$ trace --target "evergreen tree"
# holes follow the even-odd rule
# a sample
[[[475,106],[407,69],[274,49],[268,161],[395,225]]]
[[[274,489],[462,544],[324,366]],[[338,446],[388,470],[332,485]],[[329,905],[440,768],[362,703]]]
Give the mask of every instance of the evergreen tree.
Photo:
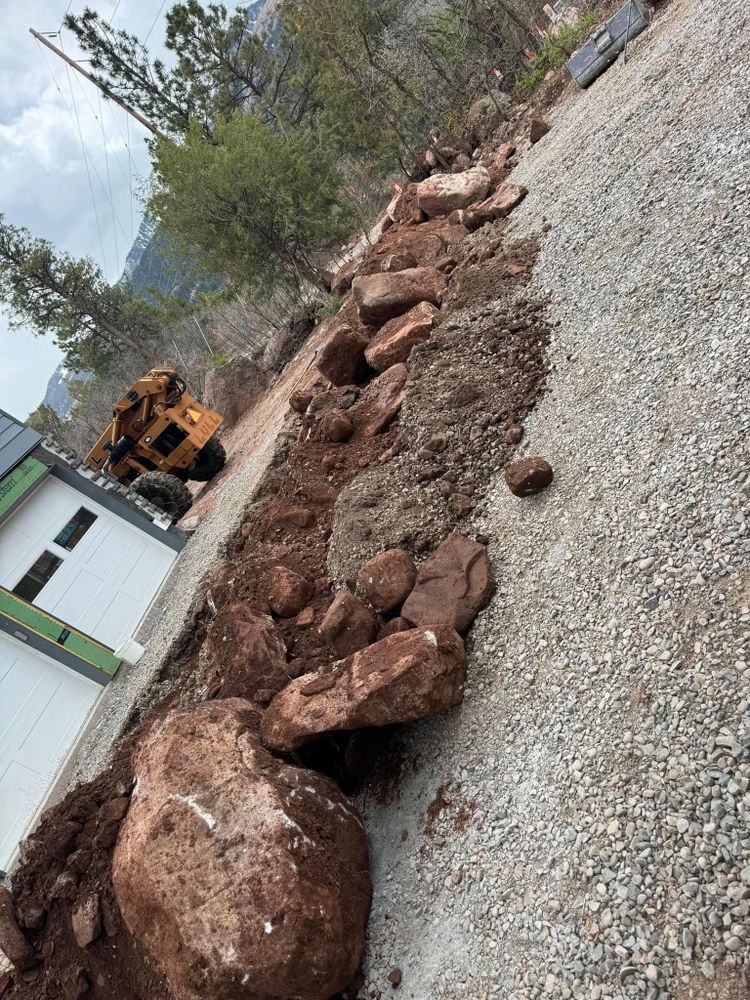
[[[270,296],[278,286],[299,286],[303,280],[319,285],[318,252],[332,248],[349,234],[355,222],[349,201],[343,193],[343,182],[313,131],[305,129],[270,130],[254,112],[216,122],[213,142],[206,141],[197,125],[189,130],[181,144],[162,139],[155,145],[155,182],[148,209],[178,241],[186,253],[200,249],[208,266],[240,288],[249,284]]]
[[[68,254],[59,252],[46,240],[34,237],[25,229],[10,225],[0,215],[0,299],[7,307],[12,327],[29,327],[38,336],[51,334],[64,354],[67,366],[77,370],[93,370],[106,366],[118,352],[127,351],[143,357],[149,338],[158,330],[158,312],[144,300],[134,296],[128,285],[109,286],[97,265],[89,258],[77,259]]]

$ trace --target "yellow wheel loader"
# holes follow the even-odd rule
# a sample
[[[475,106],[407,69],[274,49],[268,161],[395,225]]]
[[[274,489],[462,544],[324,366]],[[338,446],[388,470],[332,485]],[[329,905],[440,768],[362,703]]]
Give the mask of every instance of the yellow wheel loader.
[[[177,519],[185,514],[194,500],[185,483],[189,481],[209,481],[223,468],[226,458],[224,448],[215,436],[223,420],[217,412],[205,407],[187,393],[185,384],[174,369],[153,369],[135,384],[114,406],[112,421],[85,459],[92,468],[104,470]]]

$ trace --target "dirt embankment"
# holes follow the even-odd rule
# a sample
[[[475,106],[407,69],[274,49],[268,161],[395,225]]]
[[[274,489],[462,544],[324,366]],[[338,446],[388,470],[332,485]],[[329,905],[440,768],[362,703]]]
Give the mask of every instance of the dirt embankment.
[[[491,221],[471,234],[459,224],[430,253],[452,257],[437,329],[409,358],[408,380],[396,399],[387,379],[366,367],[357,384],[328,389],[324,380],[303,386],[313,402],[301,418],[291,411],[272,462],[223,564],[213,570],[184,648],[163,671],[136,729],[118,746],[111,768],[48,811],[24,850],[24,861],[12,880],[14,899],[20,922],[39,962],[6,984],[7,996],[20,1000],[86,996],[111,1000],[148,1000],[169,995],[158,967],[126,930],[110,881],[112,852],[133,785],[131,758],[141,734],[175,705],[188,706],[207,699],[248,696],[250,679],[240,657],[230,656],[218,663],[201,651],[208,626],[219,611],[241,601],[255,612],[268,614],[270,572],[281,565],[309,581],[309,596],[302,614],[275,621],[287,650],[290,677],[312,672],[336,659],[335,651],[317,629],[337,590],[355,586],[357,570],[371,554],[398,545],[421,563],[454,527],[462,528],[482,505],[490,476],[506,464],[523,436],[523,421],[544,391],[547,332],[543,302],[527,288],[540,240],[515,240],[510,221]],[[386,729],[329,735],[291,758],[332,775],[348,791],[361,787],[388,736]],[[365,254],[360,273],[377,272],[383,252],[415,251],[424,263],[425,241],[435,227],[402,223],[392,227],[383,242]],[[96,899],[93,939],[81,947],[80,920],[73,915],[91,898]],[[352,430],[337,444],[324,415],[344,415]],[[351,297],[338,320],[360,328]],[[375,617],[379,635],[387,634],[395,613]]]

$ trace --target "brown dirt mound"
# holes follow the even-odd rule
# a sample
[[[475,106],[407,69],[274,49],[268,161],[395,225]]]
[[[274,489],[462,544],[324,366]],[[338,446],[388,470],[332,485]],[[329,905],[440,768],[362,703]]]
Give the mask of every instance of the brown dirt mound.
[[[390,547],[403,547],[417,558],[428,552],[481,505],[482,496],[492,477],[506,465],[519,443],[513,436],[544,390],[546,374],[544,352],[549,332],[544,316],[544,304],[528,293],[527,285],[539,244],[533,239],[498,244],[504,229],[503,223],[486,227],[466,242],[474,247],[452,275],[440,322],[428,342],[416,348],[409,359],[410,385],[399,426],[394,458],[357,478],[338,498],[328,560],[331,577],[354,587],[359,566],[376,553]],[[431,457],[423,450],[434,434],[444,435],[448,447]]]

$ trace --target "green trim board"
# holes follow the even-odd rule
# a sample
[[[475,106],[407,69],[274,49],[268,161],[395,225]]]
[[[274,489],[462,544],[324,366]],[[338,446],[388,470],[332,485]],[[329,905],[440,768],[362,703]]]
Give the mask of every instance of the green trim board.
[[[34,457],[27,457],[0,480],[0,519],[10,512],[40,480],[48,474],[49,468]]]
[[[70,627],[60,620],[35,607],[0,586],[0,614],[15,623],[64,651],[76,660],[96,669],[106,676],[105,682],[117,672],[120,662],[114,655],[113,651],[90,637]],[[86,675],[90,677],[90,672],[85,670]]]

